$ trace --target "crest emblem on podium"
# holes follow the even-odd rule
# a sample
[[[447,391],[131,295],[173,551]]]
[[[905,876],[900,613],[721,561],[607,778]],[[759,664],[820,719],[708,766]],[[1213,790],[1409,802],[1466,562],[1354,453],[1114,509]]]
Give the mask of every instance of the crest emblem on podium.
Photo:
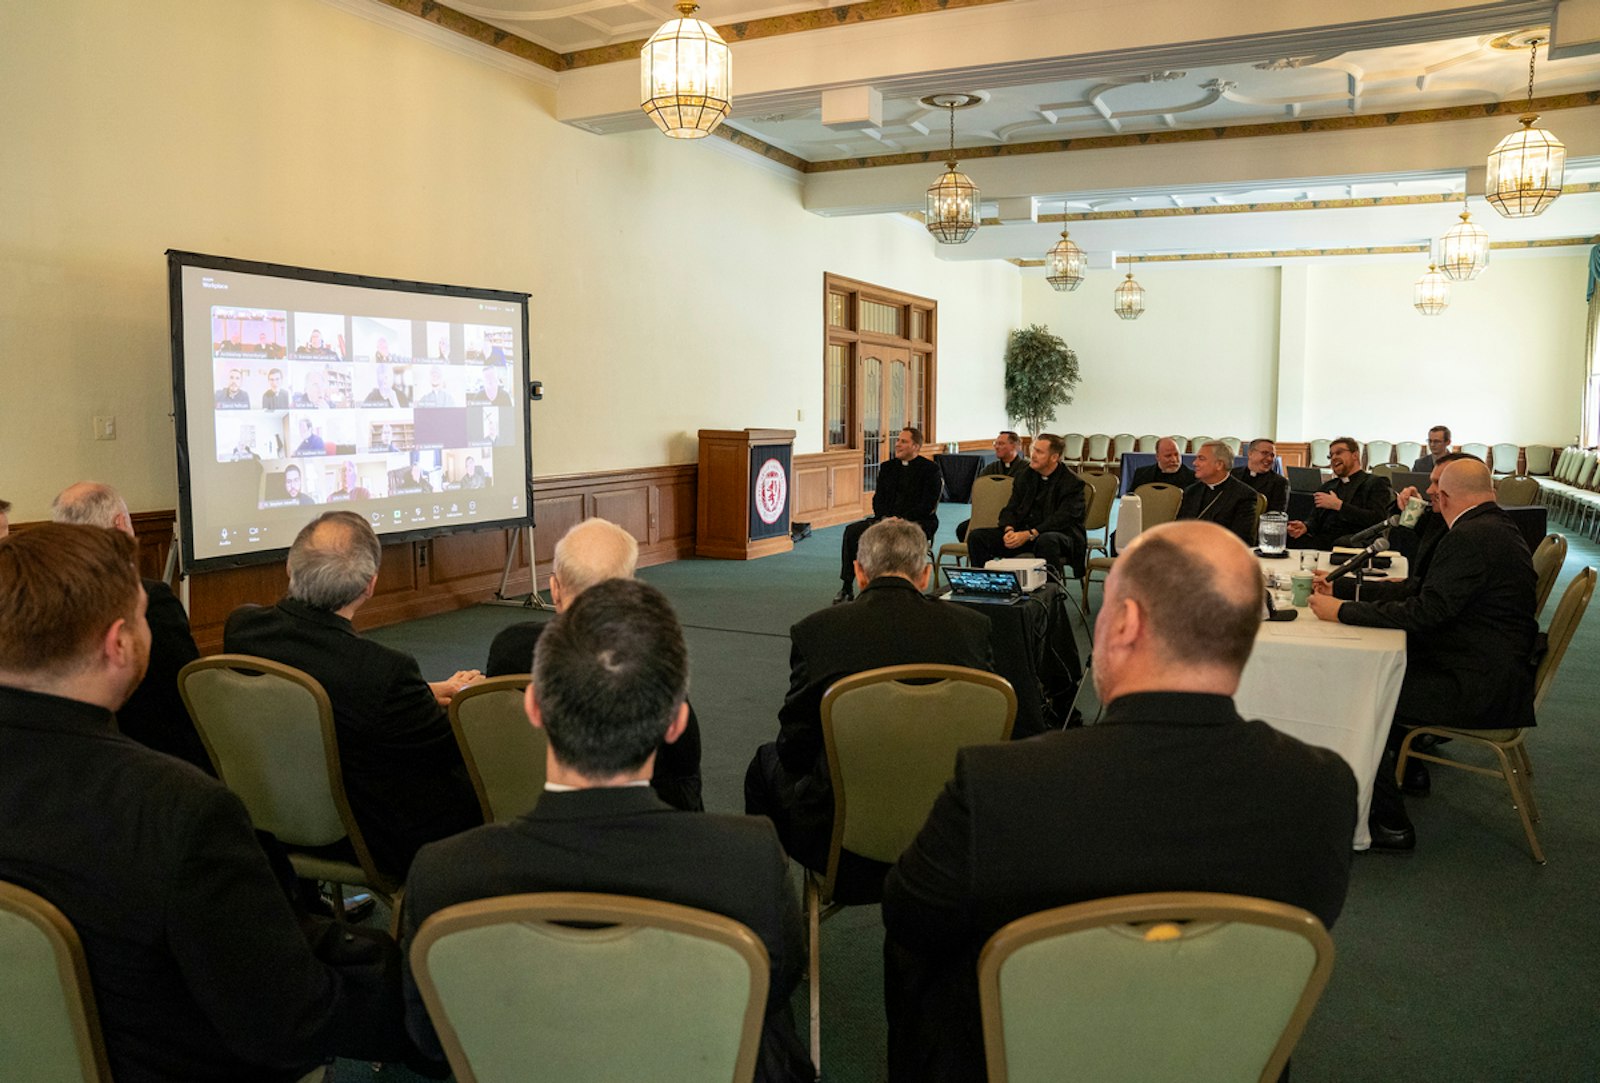
[[[757,514],[763,523],[771,526],[782,517],[787,505],[787,480],[783,465],[775,458],[768,458],[762,464],[755,479],[754,494]]]

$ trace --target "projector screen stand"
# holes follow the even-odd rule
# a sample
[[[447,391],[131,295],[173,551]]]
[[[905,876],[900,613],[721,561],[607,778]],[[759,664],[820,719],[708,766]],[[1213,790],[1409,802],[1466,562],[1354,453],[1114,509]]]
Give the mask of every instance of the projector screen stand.
[[[536,572],[534,568],[534,527],[515,529],[500,583],[492,598],[487,604],[520,608],[552,611],[553,607],[545,601],[536,588]],[[535,588],[529,594],[518,596],[507,596],[506,590],[519,548],[525,545],[529,559],[531,580]]]

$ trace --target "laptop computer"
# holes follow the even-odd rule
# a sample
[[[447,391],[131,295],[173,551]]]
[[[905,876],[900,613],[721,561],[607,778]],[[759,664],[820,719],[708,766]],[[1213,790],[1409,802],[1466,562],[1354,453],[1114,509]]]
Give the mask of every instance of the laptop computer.
[[[1315,492],[1323,483],[1323,476],[1321,470],[1315,467],[1287,466],[1285,468],[1292,492]]]
[[[1015,573],[1010,571],[970,568],[945,568],[944,572],[951,586],[946,598],[965,603],[1011,605],[1023,596]]]
[[[1390,479],[1393,490],[1397,493],[1409,486],[1414,487],[1421,493],[1426,493],[1430,483],[1431,474],[1426,472],[1396,471],[1390,474]]]

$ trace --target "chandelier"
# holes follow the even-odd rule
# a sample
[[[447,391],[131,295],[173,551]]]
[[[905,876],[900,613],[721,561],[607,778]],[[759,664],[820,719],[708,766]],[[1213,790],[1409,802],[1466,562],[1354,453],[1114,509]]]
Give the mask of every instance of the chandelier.
[[[1068,231],[1064,229],[1060,239],[1046,255],[1047,280],[1056,291],[1074,291],[1083,283],[1088,259],[1082,249],[1069,239]]]
[[[1536,37],[1529,39],[1530,56],[1527,112],[1519,118],[1523,128],[1502,138],[1487,158],[1486,198],[1498,213],[1507,218],[1523,218],[1539,215],[1560,196],[1563,182],[1566,153],[1564,145],[1550,132],[1534,126],[1539,117],[1532,112],[1535,61],[1538,47],[1546,39]]]
[[[1423,316],[1434,316],[1443,312],[1449,305],[1449,285],[1444,275],[1438,272],[1436,265],[1430,264],[1429,271],[1417,281],[1414,287],[1414,306]]]
[[[1488,233],[1470,221],[1470,212],[1464,209],[1459,216],[1460,222],[1445,233],[1439,240],[1439,266],[1443,275],[1453,281],[1470,281],[1477,278],[1487,267],[1490,253]]]
[[[1129,261],[1130,268],[1124,281],[1115,288],[1114,295],[1114,310],[1119,317],[1125,320],[1135,320],[1144,312],[1144,288],[1135,281],[1131,268],[1132,262],[1131,257]]]
[[[689,0],[675,4],[680,16],[665,23],[646,41],[641,54],[641,107],[661,131],[673,138],[692,139],[709,135],[729,114],[731,103],[731,50],[711,25],[692,17],[699,5]]]
[[[926,191],[925,227],[942,244],[959,244],[968,241],[980,226],[979,190],[968,177],[956,169],[954,114],[956,110],[977,104],[981,99],[973,95],[959,94],[941,94],[922,99],[922,103],[949,110],[949,147],[946,171]]]

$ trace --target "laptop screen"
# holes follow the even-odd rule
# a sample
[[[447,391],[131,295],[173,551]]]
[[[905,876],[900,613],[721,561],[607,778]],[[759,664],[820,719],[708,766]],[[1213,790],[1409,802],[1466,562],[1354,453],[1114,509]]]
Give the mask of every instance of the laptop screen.
[[[1312,467],[1287,466],[1286,471],[1292,490],[1296,492],[1314,492],[1321,486],[1323,479],[1321,469]]]
[[[945,574],[953,590],[959,594],[1006,597],[1019,593],[1016,575],[1009,571],[963,568],[945,568]]]

